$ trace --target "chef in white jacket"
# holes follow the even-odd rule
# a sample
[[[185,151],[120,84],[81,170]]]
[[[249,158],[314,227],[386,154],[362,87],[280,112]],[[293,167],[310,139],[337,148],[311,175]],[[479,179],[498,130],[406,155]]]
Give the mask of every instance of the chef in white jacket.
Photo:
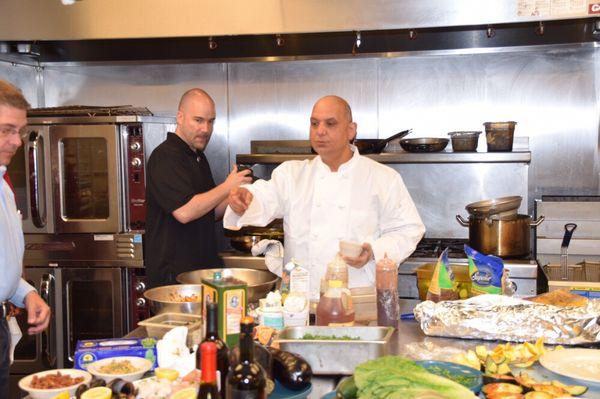
[[[356,136],[357,125],[352,119],[351,108],[345,100],[336,96],[326,96],[315,102],[310,119],[310,142],[318,156],[311,160],[285,162],[275,169],[269,181],[259,180],[251,185],[244,185],[230,192],[229,204],[224,217],[224,228],[238,229],[246,225],[264,226],[276,218],[284,218],[285,263],[293,258],[310,271],[311,299],[318,299],[321,278],[325,275],[327,264],[333,260],[339,249],[339,240],[362,243],[362,253],[356,258],[343,258],[349,266],[349,288],[375,284],[375,261],[386,255],[399,264],[411,254],[424,234],[425,228],[414,204],[399,174],[391,168],[360,155],[356,147],[350,144]]]

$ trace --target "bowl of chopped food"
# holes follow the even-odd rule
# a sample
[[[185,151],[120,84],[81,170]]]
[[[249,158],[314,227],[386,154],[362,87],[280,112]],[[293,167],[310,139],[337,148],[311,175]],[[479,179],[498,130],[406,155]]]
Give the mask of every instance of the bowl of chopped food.
[[[144,292],[144,297],[148,300],[151,310],[154,315],[165,313],[181,313],[202,315],[202,284],[177,284],[153,288]]]
[[[139,380],[153,365],[151,361],[142,357],[128,356],[122,356],[120,357],[115,357],[102,359],[88,365],[87,370],[95,377],[105,380],[107,383],[117,378],[131,382]]]
[[[78,387],[83,384],[87,384],[91,381],[92,377],[89,373],[83,370],[73,369],[55,369],[40,372],[29,375],[21,379],[18,384],[19,388],[29,393],[30,398],[35,399],[50,399],[64,392],[68,392],[69,396],[74,396]]]

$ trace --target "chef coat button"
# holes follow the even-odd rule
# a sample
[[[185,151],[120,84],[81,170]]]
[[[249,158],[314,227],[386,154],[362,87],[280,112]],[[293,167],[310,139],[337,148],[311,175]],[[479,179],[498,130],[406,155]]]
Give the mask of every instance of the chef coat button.
[[[345,209],[346,206],[344,205],[338,205],[338,208],[341,210]]]

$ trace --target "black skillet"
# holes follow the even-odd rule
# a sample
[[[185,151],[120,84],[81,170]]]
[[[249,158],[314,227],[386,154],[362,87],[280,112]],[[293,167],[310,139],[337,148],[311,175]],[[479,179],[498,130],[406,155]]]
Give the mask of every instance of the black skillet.
[[[400,139],[410,133],[412,129],[409,129],[393,135],[385,139],[355,139],[354,144],[358,149],[360,154],[374,154],[381,153],[386,146],[390,141]]]
[[[443,138],[415,138],[413,139],[406,139],[400,140],[400,145],[405,151],[412,152],[438,152],[444,150],[449,142],[449,139]]]

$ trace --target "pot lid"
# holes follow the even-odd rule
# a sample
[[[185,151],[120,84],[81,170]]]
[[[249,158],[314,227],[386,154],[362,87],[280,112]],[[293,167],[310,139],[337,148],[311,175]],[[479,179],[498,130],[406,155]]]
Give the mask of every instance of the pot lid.
[[[514,214],[515,216],[522,201],[522,196],[508,196],[499,198],[480,201],[469,204],[465,207],[468,213],[475,216],[484,217],[500,214],[505,217]]]

